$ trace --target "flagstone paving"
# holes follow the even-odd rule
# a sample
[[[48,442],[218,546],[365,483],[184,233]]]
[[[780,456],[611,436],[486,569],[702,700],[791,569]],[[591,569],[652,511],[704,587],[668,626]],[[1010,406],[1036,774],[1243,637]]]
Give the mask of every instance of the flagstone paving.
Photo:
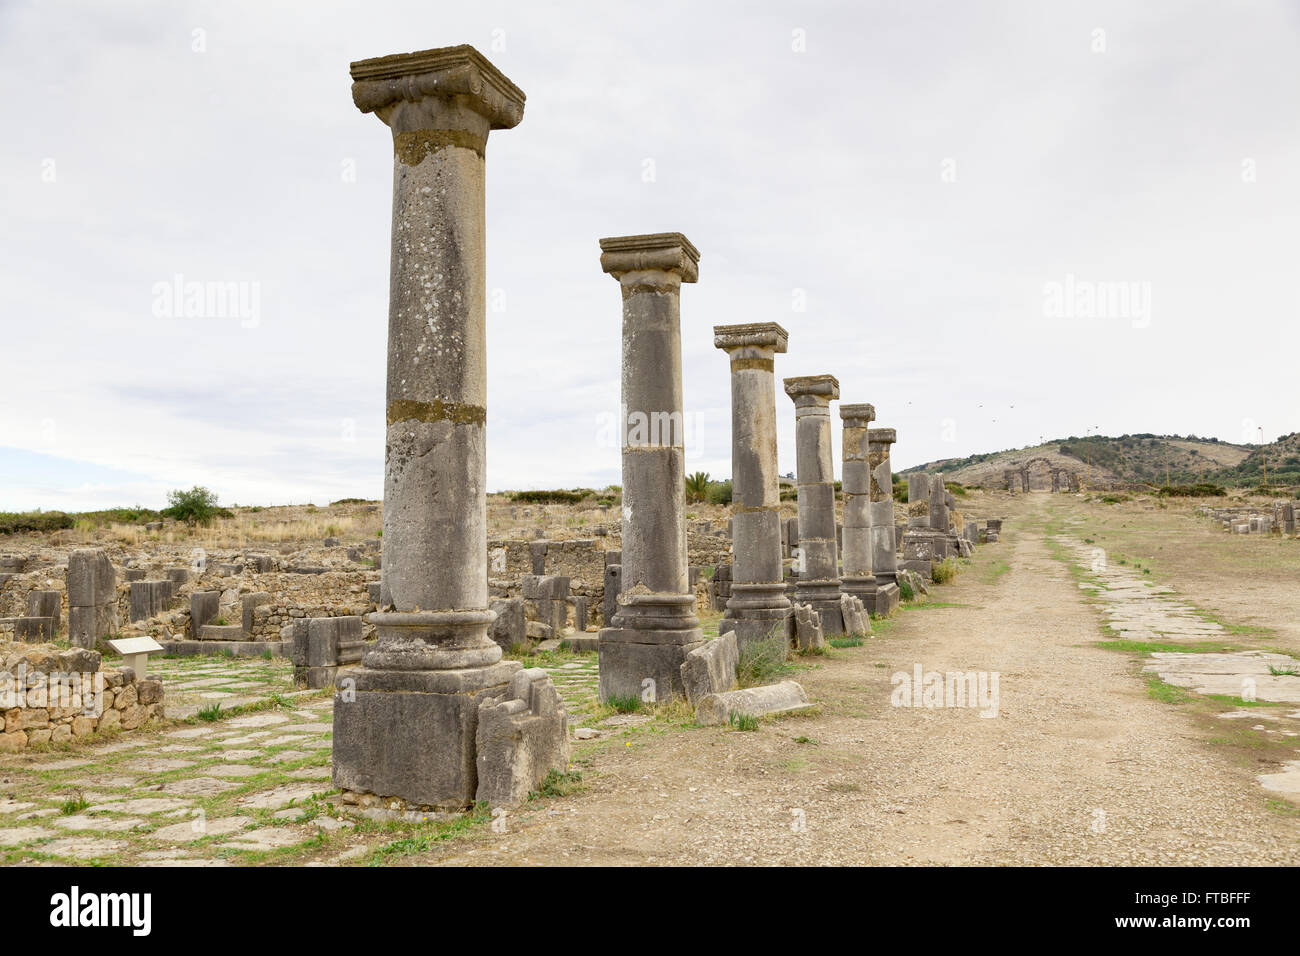
[[[1242,703],[1243,708],[1217,715],[1224,720],[1254,720],[1253,728],[1268,738],[1300,738],[1300,710],[1262,712],[1254,705],[1300,703],[1300,660],[1287,654],[1256,649],[1205,651],[1204,646],[1186,651],[1152,650],[1142,671],[1167,684]],[[1098,601],[1111,629],[1123,640],[1173,645],[1212,641],[1222,643],[1231,635],[1221,624],[1207,619],[1202,611],[1175,597],[1175,588],[1154,583],[1136,569],[1107,562],[1104,551],[1073,538],[1063,537],[1089,579],[1078,584]],[[1256,775],[1263,788],[1300,801],[1300,760],[1287,762],[1285,771]]]
[[[47,862],[164,866],[281,863],[365,863],[374,852],[406,837],[417,837],[433,824],[377,822],[347,817],[328,799],[336,793],[331,780],[332,692],[294,689],[289,662],[279,659],[188,658],[151,660],[150,672],[164,681],[169,720],[155,729],[75,742],[60,749],[0,756],[0,863],[9,865]],[[562,690],[575,726],[599,718],[596,655],[556,653],[526,660],[525,665],[546,667]],[[238,691],[222,701],[215,715],[205,694]]]

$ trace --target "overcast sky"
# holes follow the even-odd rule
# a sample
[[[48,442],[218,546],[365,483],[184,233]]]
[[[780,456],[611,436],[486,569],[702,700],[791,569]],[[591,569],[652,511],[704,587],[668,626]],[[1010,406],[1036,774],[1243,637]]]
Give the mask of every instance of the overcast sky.
[[[163,504],[166,490],[204,483],[230,505],[381,495],[392,155],[389,130],[351,105],[350,60],[461,43],[473,44],[528,94],[523,123],[491,135],[487,156],[489,485],[492,489],[597,486],[619,481],[619,449],[606,440],[619,398],[620,291],[599,268],[599,237],[680,230],[701,250],[700,281],[681,296],[689,471],[731,472],[728,360],[711,345],[713,324],[776,320],[791,333],[776,375],[836,374],[844,402],[873,402],[880,425],[898,428],[894,468],[1087,433],[1166,432],[1247,441],[1300,429],[1296,383],[1297,235],[1300,231],[1300,5],[1294,2],[1004,2],[676,3],[209,2],[0,0],[0,315],[1,321],[0,510]],[[246,318],[184,317],[161,298],[178,275],[186,282],[243,283]],[[779,392],[781,471],[794,470],[793,404]]]

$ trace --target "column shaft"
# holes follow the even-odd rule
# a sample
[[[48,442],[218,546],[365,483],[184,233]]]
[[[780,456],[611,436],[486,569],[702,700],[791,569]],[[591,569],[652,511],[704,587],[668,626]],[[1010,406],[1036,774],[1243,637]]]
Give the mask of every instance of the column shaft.
[[[842,475],[842,492],[844,503],[844,520],[841,583],[841,591],[858,596],[869,609],[874,609],[876,582],[873,572],[873,551],[871,538],[870,489],[870,470],[868,436],[870,422],[875,419],[875,408],[868,404],[841,405],[843,470]]]
[[[802,557],[796,584],[796,600],[813,606],[820,615],[823,632],[828,635],[844,633],[839,601],[839,579],[830,413],[828,404],[839,397],[838,383],[832,375],[784,379],[785,390],[795,403],[798,501],[799,511],[799,545]]]
[[[775,322],[715,327],[715,346],[726,351],[730,359],[732,407],[732,526],[733,554],[731,594],[720,630],[735,630],[738,641],[759,640],[785,631],[789,605],[783,582],[776,427],[774,354],[787,351],[788,334]]]
[[[868,430],[868,458],[871,468],[870,503],[873,558],[873,573],[879,585],[897,585],[897,561],[894,516],[892,474],[890,456],[891,445],[896,441],[896,431],[891,428],[874,428]]]
[[[651,702],[683,694],[680,667],[687,652],[703,642],[689,581],[684,503],[684,433],[680,339],[680,284],[698,280],[698,251],[679,233],[601,239],[602,268],[620,281],[623,304],[622,335],[622,587],[612,625],[602,630],[598,640],[600,698],[635,696]]]

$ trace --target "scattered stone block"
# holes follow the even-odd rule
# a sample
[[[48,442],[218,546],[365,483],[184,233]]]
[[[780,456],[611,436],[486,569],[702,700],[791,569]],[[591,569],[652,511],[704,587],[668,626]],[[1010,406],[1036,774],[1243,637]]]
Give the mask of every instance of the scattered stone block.
[[[497,616],[492,626],[491,633],[493,640],[507,652],[517,645],[525,644],[529,640],[524,600],[520,598],[513,599],[498,600],[491,602],[491,609]]]
[[[62,601],[62,593],[54,590],[33,590],[28,597],[28,617],[52,618],[55,632],[59,629],[61,623]]]
[[[220,592],[214,591],[191,592],[190,601],[190,634],[196,638],[203,627],[216,619],[219,615]]]
[[[696,723],[703,725],[724,725],[730,722],[731,714],[735,713],[755,717],[810,709],[813,705],[801,685],[794,681],[784,681],[776,684],[707,695],[696,704]]]
[[[805,651],[825,647],[825,641],[819,613],[809,604],[793,604],[791,610],[791,617],[794,623],[794,638],[795,644],[800,650]]]
[[[496,807],[520,806],[551,771],[564,771],[568,764],[568,728],[567,711],[548,674],[540,668],[520,670],[512,676],[504,695],[487,697],[479,703],[476,736],[477,799]]]
[[[55,627],[54,618],[46,616],[28,616],[12,619],[14,628],[14,637],[16,641],[28,643],[44,643],[54,641]]]
[[[846,633],[851,635],[868,636],[871,632],[869,612],[860,598],[853,594],[843,593],[841,597],[841,613]]]
[[[728,632],[690,651],[681,666],[682,682],[688,702],[694,704],[706,695],[726,692],[734,686],[736,681],[736,669],[739,662],[739,651],[735,632]]]
[[[251,637],[253,633],[254,611],[256,607],[271,603],[271,595],[267,592],[254,592],[241,596],[241,625],[245,635]]]

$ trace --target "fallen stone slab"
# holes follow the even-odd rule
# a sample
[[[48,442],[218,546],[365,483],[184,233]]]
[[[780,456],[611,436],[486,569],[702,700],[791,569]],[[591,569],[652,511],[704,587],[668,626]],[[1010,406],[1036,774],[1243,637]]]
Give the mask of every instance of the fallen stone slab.
[[[702,725],[721,725],[729,723],[732,713],[743,714],[753,717],[811,709],[813,705],[801,685],[793,681],[784,681],[776,684],[706,695],[696,704],[696,723]]]
[[[736,671],[739,661],[739,650],[735,631],[727,631],[718,637],[688,652],[680,669],[687,700],[692,704],[711,694],[719,694],[729,691],[736,684]]]

